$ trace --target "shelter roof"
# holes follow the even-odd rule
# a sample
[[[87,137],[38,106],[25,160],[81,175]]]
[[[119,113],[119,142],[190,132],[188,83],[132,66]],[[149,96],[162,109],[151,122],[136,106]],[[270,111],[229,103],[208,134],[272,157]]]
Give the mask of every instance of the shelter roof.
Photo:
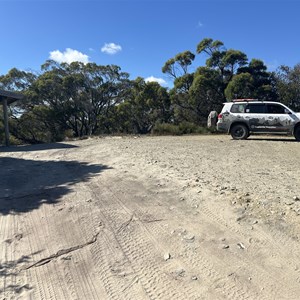
[[[0,104],[5,98],[7,99],[7,103],[10,104],[18,100],[24,99],[22,98],[25,97],[21,94],[13,92],[2,90],[0,88]]]

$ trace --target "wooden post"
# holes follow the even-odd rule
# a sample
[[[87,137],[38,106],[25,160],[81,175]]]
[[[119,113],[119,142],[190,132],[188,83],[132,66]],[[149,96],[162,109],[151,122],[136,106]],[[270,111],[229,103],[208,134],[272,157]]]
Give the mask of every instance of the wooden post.
[[[8,113],[7,100],[5,97],[3,100],[3,111],[4,119],[5,135],[5,140],[6,146],[9,146],[9,132],[8,117]]]

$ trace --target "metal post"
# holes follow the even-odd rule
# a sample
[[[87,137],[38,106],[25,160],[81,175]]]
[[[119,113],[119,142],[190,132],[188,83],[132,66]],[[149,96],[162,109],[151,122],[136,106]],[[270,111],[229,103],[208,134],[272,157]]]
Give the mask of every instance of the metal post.
[[[8,117],[8,113],[7,100],[5,97],[3,100],[3,111],[4,119],[5,135],[5,140],[6,146],[9,146],[9,132]]]

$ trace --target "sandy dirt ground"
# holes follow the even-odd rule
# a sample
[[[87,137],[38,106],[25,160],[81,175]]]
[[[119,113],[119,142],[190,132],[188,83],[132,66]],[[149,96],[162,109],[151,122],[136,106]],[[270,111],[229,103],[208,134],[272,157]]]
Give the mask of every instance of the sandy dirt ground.
[[[141,299],[183,300],[196,299],[300,299],[300,144],[289,138],[250,137],[247,141],[234,141],[228,136],[186,136],[182,137],[106,137],[46,145],[0,148],[0,299],[89,299],[126,299],[130,300]]]

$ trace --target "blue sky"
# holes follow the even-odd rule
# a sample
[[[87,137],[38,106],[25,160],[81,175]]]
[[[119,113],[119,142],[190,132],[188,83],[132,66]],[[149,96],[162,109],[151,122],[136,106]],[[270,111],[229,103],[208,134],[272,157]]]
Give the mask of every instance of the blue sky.
[[[187,49],[195,53],[197,45],[203,38],[209,37],[223,41],[226,47],[240,50],[246,53],[249,59],[255,58],[262,59],[271,71],[283,64],[291,67],[300,62],[300,0],[222,0],[193,0],[151,0],[101,0],[95,1],[81,0],[0,0],[0,26],[1,30],[0,59],[0,75],[6,74],[13,67],[24,70],[40,71],[40,67],[49,57],[58,60],[78,60],[94,62],[100,65],[115,64],[121,67],[122,71],[129,72],[131,80],[137,77],[161,79],[163,85],[171,85],[168,77],[161,72],[161,68],[168,59]],[[191,70],[205,64],[205,55],[198,55]]]

